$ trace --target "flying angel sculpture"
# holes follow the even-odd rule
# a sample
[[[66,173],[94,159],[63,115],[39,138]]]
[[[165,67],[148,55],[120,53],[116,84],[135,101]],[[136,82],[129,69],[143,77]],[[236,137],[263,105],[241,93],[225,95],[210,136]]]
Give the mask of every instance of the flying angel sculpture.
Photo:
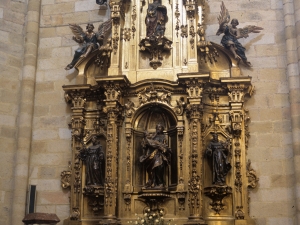
[[[237,28],[237,25],[239,25],[239,23],[237,19],[232,19],[230,24],[229,25],[230,17],[229,13],[225,5],[222,1],[220,14],[218,18],[219,24],[219,28],[216,34],[219,35],[223,33],[225,33],[224,34],[221,40],[221,43],[224,47],[232,52],[234,56],[238,61],[242,60],[245,65],[249,67],[252,67],[251,63],[247,60],[247,58],[245,54],[245,50],[246,50],[238,40],[240,38],[247,38],[249,33],[260,33],[260,31],[264,29],[262,28],[257,26],[251,25],[249,25],[243,28]]]
[[[89,53],[96,49],[100,47],[104,44],[104,40],[110,33],[111,35],[112,20],[110,19],[100,25],[99,24],[98,31],[94,33],[94,25],[91,23],[87,24],[85,32],[79,25],[75,24],[69,24],[69,26],[72,31],[74,35],[72,39],[81,45],[75,52],[72,62],[68,64],[65,68],[65,70],[69,70],[73,68],[80,58],[86,57],[90,54]]]

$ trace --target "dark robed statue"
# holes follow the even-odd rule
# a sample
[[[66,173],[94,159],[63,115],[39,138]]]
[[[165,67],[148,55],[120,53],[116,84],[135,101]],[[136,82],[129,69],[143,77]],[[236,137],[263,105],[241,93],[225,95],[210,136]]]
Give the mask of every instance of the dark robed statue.
[[[140,158],[140,162],[144,164],[148,175],[148,180],[144,188],[149,189],[153,188],[154,189],[159,189],[165,187],[165,168],[167,168],[170,162],[171,150],[166,143],[165,136],[163,132],[164,128],[161,124],[156,124],[156,131],[154,135],[151,135],[147,132],[145,132],[145,136],[142,142],[142,146],[144,153]]]
[[[160,37],[164,36],[165,29],[165,25],[167,18],[167,10],[165,6],[161,5],[161,2],[158,0],[154,0],[153,3],[149,4],[147,11],[146,21],[147,31],[147,37],[151,37],[153,36]]]
[[[206,155],[212,158],[212,165],[213,179],[212,177],[213,184],[218,185],[225,185],[227,172],[228,173],[229,172],[231,168],[231,164],[228,160],[228,155],[229,151],[228,147],[228,143],[223,142],[218,140],[218,134],[214,132],[212,141],[209,144],[206,150]]]
[[[80,156],[81,160],[85,162],[86,168],[86,185],[88,186],[92,185],[99,186],[103,186],[104,184],[105,163],[104,158],[104,153],[102,147],[97,139],[97,137],[93,137],[92,140],[92,146],[91,146],[87,148],[83,148],[80,152]]]

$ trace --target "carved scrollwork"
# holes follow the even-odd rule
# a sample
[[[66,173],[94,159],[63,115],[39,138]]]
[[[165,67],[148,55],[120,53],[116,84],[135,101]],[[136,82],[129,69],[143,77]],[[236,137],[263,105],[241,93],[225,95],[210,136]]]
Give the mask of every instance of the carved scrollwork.
[[[74,117],[71,119],[71,123],[69,123],[69,127],[71,128],[72,137],[76,142],[80,142],[81,141],[83,136],[84,136],[84,126],[86,121],[85,120],[82,116],[78,116],[80,117]]]
[[[113,49],[112,46],[112,41],[109,37],[106,44],[101,46],[99,49],[99,53],[98,53],[96,58],[95,60],[95,64],[101,68],[101,69],[105,68],[109,68],[110,67],[111,57],[111,53]]]
[[[131,14],[132,20],[132,29],[131,27],[132,33],[132,37],[134,40],[136,29],[135,24],[136,16],[137,18],[136,9],[136,5],[133,5],[132,8],[132,16]]]
[[[196,214],[200,206],[199,196],[201,187],[200,180],[200,176],[199,176],[195,173],[193,173],[193,175],[189,181],[188,183],[189,199],[190,214]]]
[[[179,19],[180,15],[178,2],[176,2],[175,10],[176,24],[175,28],[176,32],[176,36],[178,37],[178,32],[180,28],[179,29],[180,20]]]
[[[250,133],[248,124],[250,120],[250,117],[248,115],[248,110],[246,109],[244,110],[245,114],[245,121],[244,125],[245,131],[245,146],[247,151],[248,147],[248,144],[250,136]]]
[[[132,128],[126,128],[125,131],[127,146],[127,161],[126,165],[127,163],[126,169],[127,167],[127,171],[130,171],[131,161],[131,142],[132,132]]]
[[[115,198],[116,186],[117,185],[113,180],[111,177],[107,177],[109,178],[106,178],[104,190],[105,196],[105,204],[106,206],[110,206],[111,207],[113,203],[113,198]]]
[[[242,190],[242,183],[241,166],[240,158],[241,156],[241,149],[239,147],[240,144],[237,141],[235,144],[236,147],[235,152],[236,163],[235,164],[236,169],[235,176],[236,176],[235,179],[235,183],[234,181],[235,187],[237,192],[241,192]]]
[[[130,100],[128,99],[127,103],[124,104],[125,109],[125,113],[127,117],[131,117],[135,111],[134,107],[134,103]]]
[[[61,173],[61,184],[62,188],[64,188],[65,189],[70,187],[71,185],[71,171],[64,171],[62,172]]]
[[[177,101],[176,99],[177,106],[175,106],[174,110],[177,115],[182,115],[186,106],[186,104],[184,100],[184,97],[180,97]]]
[[[206,63],[209,61],[210,63],[217,62],[217,57],[219,57],[219,55],[218,51],[214,48],[210,42],[205,40],[205,31],[203,26],[199,24],[198,25],[197,33],[199,36],[199,40],[197,44],[198,51],[200,56],[200,60],[204,60],[205,64]]]
[[[243,220],[245,216],[245,213],[243,211],[243,206],[237,206],[236,209],[235,214],[235,218],[239,220]]]
[[[79,220],[80,214],[79,208],[73,208],[71,213],[70,218],[72,220]]]
[[[248,182],[248,187],[253,189],[254,188],[257,186],[259,179],[257,176],[256,172],[251,166],[251,160],[248,160],[247,163],[246,168],[247,172]]]
[[[76,153],[75,155],[74,170],[75,174],[74,175],[74,179],[75,177],[73,186],[74,188],[74,193],[80,193],[81,189],[81,167],[80,162],[79,153]]]
[[[131,211],[130,207],[131,201],[131,194],[129,193],[124,193],[123,196],[125,203],[126,207],[125,208],[126,211]]]
[[[181,173],[183,169],[183,156],[184,158],[183,149],[183,141],[184,127],[177,127],[178,133],[179,150],[179,157],[180,169]]]
[[[190,39],[191,48],[194,49],[195,45],[194,47],[195,43],[195,36],[196,32],[195,34],[195,29],[193,25],[191,25],[189,30],[189,34],[191,38]]]

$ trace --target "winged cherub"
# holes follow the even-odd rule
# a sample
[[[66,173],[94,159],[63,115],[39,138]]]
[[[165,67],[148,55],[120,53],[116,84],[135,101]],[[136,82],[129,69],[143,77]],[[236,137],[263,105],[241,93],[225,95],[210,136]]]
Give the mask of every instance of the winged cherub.
[[[246,50],[238,40],[240,38],[247,38],[249,33],[260,33],[260,30],[263,30],[263,28],[257,26],[251,25],[249,25],[243,28],[237,28],[237,25],[239,25],[239,23],[237,19],[232,19],[230,24],[229,25],[230,17],[229,13],[225,5],[222,1],[220,14],[218,18],[219,24],[219,28],[216,34],[219,35],[223,33],[225,34],[222,38],[221,43],[225,48],[230,50],[238,61],[242,60],[245,65],[251,67],[251,63],[247,60],[247,58],[245,54],[245,50]]]
[[[86,27],[86,31],[83,31],[83,30],[79,25],[75,24],[69,24],[69,26],[74,34],[73,39],[73,40],[81,45],[75,52],[72,62],[68,64],[65,68],[65,70],[69,70],[73,68],[80,58],[87,57],[89,54],[91,52],[104,44],[104,40],[111,31],[112,22],[113,21],[109,20],[100,25],[97,32],[94,32],[94,26],[92,23],[88,23]]]

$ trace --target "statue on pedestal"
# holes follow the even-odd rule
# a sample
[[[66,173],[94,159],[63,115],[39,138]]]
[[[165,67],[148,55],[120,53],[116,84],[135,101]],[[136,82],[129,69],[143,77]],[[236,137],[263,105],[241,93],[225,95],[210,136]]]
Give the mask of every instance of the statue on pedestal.
[[[165,136],[163,132],[164,128],[161,124],[156,124],[156,132],[152,135],[145,131],[145,136],[142,142],[142,146],[144,153],[140,158],[140,162],[144,164],[148,175],[148,180],[145,185],[144,189],[163,189],[165,186],[165,168],[167,168],[170,163],[171,150],[166,143]]]
[[[153,36],[157,37],[161,37],[164,36],[165,26],[165,25],[167,18],[167,10],[165,6],[161,5],[161,2],[158,0],[154,0],[153,3],[149,4],[147,11],[147,14],[145,22],[147,27],[147,37],[151,38]]]
[[[214,185],[218,185],[223,186],[221,185],[226,185],[226,176],[229,171],[230,171],[231,167],[231,165],[228,159],[229,148],[229,144],[225,142],[219,141],[217,132],[215,133],[214,132],[212,141],[209,144],[206,150],[206,155],[212,158],[212,174],[213,172],[212,182]]]
[[[92,140],[92,146],[91,146],[87,148],[83,148],[80,152],[80,159],[85,162],[86,168],[86,186],[94,185],[95,186],[103,186],[104,184],[105,162],[104,158],[105,158],[102,146],[97,139],[97,137],[93,137]]]
[[[162,5],[160,0],[155,0],[148,5],[146,19],[145,17],[146,31],[146,37],[140,41],[139,45],[141,51],[148,51],[150,54],[150,66],[156,69],[162,65],[163,55],[163,51],[169,52],[172,48],[172,41],[164,36],[166,28],[166,23],[168,18],[167,15],[167,10],[166,6]]]

